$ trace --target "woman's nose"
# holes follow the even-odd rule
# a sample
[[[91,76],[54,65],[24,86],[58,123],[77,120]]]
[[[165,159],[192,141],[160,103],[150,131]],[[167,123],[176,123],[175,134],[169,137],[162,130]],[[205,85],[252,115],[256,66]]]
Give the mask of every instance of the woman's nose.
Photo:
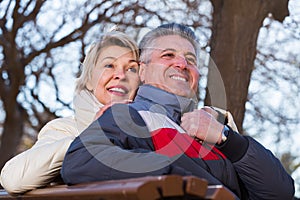
[[[125,70],[123,69],[116,69],[114,73],[114,79],[125,79],[126,75],[125,74]]]

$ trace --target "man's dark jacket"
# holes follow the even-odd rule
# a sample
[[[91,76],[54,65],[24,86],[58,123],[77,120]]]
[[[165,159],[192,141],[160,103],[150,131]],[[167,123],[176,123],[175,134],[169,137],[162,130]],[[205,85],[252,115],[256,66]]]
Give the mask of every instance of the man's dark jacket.
[[[191,111],[196,107],[192,100],[169,93],[149,85],[143,85],[139,89],[133,104],[115,104],[104,113],[99,119],[94,122],[74,140],[68,150],[62,167],[61,174],[66,184],[73,184],[96,181],[130,178],[153,175],[177,174],[182,175],[194,175],[205,179],[211,184],[223,184],[242,199],[276,199],[281,200],[292,199],[294,194],[294,181],[286,172],[277,158],[268,150],[252,138],[241,135],[229,129],[228,138],[221,146],[202,143],[188,136],[180,126],[180,120],[183,113]]]

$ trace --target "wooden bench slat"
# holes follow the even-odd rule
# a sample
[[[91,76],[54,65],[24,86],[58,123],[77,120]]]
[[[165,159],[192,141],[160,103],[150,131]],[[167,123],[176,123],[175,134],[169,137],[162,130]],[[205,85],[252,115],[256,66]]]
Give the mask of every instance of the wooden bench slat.
[[[187,177],[183,177],[185,190],[185,194],[191,196],[195,196],[201,198],[205,198],[206,193],[208,185],[208,183],[205,179],[201,179],[197,177],[193,176],[185,176]]]
[[[234,194],[229,190],[223,186],[221,185],[209,185],[207,188],[206,196],[205,199],[210,200],[235,200],[236,198]]]
[[[166,175],[164,176],[154,176],[144,177],[143,179],[151,180],[154,181],[158,181],[157,184],[158,187],[161,192],[163,197],[171,197],[182,196],[184,195],[183,180],[182,176],[176,175]]]
[[[80,184],[71,186],[62,185],[33,190],[23,195],[23,197],[32,197],[37,196],[42,197],[46,196],[50,197],[53,196],[60,197],[80,196],[97,196],[102,198],[100,199],[139,199],[152,200],[159,199],[161,195],[160,194],[158,188],[158,180],[147,180],[140,178],[142,179],[132,179],[118,180],[97,182],[84,184]]]
[[[208,186],[207,181],[194,176],[188,176],[184,177],[177,175],[168,175],[164,176],[153,176],[129,179],[104,181],[80,184],[70,186],[64,185],[55,185],[33,190],[21,195],[15,196],[11,196],[4,190],[0,190],[0,199],[14,200],[66,200],[64,199],[77,200],[87,199],[90,200],[143,200],[172,199],[182,199],[187,200],[191,199],[196,200],[232,200],[236,199],[235,195],[225,187],[221,185]]]

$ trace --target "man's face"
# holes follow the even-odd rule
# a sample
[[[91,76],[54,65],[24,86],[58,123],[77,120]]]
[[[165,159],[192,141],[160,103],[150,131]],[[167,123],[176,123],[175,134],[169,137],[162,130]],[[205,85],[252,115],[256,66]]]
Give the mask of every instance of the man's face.
[[[167,36],[157,37],[150,48],[154,50],[150,54],[150,63],[141,63],[140,75],[141,79],[145,84],[149,84],[174,94],[190,98],[195,97],[198,86],[199,77],[199,73],[197,67],[197,62],[195,50],[192,44],[188,40],[177,35],[169,35]]]

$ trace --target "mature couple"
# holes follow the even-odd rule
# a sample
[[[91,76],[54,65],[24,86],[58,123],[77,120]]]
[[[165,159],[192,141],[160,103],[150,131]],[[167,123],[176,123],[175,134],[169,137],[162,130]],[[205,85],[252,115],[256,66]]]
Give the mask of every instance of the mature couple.
[[[61,174],[65,183],[72,184],[95,181],[139,177],[147,175],[163,175],[167,174],[194,175],[208,180],[209,184],[223,184],[233,192],[241,199],[292,199],[294,192],[294,184],[292,179],[283,168],[279,160],[275,158],[273,154],[252,138],[238,134],[229,123],[225,125],[216,120],[217,113],[210,108],[200,109],[195,109],[199,78],[198,67],[199,50],[193,31],[187,27],[177,24],[166,24],[155,29],[146,34],[139,45],[140,56],[136,50],[134,42],[127,38],[104,36],[99,43],[92,47],[83,64],[83,72],[77,83],[77,94],[74,102],[75,108],[75,118],[59,119],[46,125],[41,131],[38,142],[30,149],[10,160],[3,169],[1,175],[1,181],[6,190],[12,193],[20,193],[45,184],[52,180],[59,172],[65,154]],[[92,122],[99,108],[113,102],[130,99],[135,96],[133,103],[127,104],[115,104],[110,107],[105,107],[106,111],[101,110],[101,116],[96,121]],[[48,168],[44,170],[39,160],[30,156],[43,154],[43,150],[46,156],[42,161]],[[13,167],[18,172],[12,180],[22,182],[16,187],[8,180],[8,176],[13,176]],[[34,174],[31,167],[38,171],[37,180],[30,179],[29,174]],[[30,167],[23,166],[21,170],[15,168],[22,160],[27,163]],[[139,81],[139,76],[142,84],[138,89]],[[79,128],[79,121],[85,121]],[[33,166],[32,162],[36,162],[38,167]],[[59,144],[64,147],[58,150]],[[47,154],[47,148],[51,153]]]

